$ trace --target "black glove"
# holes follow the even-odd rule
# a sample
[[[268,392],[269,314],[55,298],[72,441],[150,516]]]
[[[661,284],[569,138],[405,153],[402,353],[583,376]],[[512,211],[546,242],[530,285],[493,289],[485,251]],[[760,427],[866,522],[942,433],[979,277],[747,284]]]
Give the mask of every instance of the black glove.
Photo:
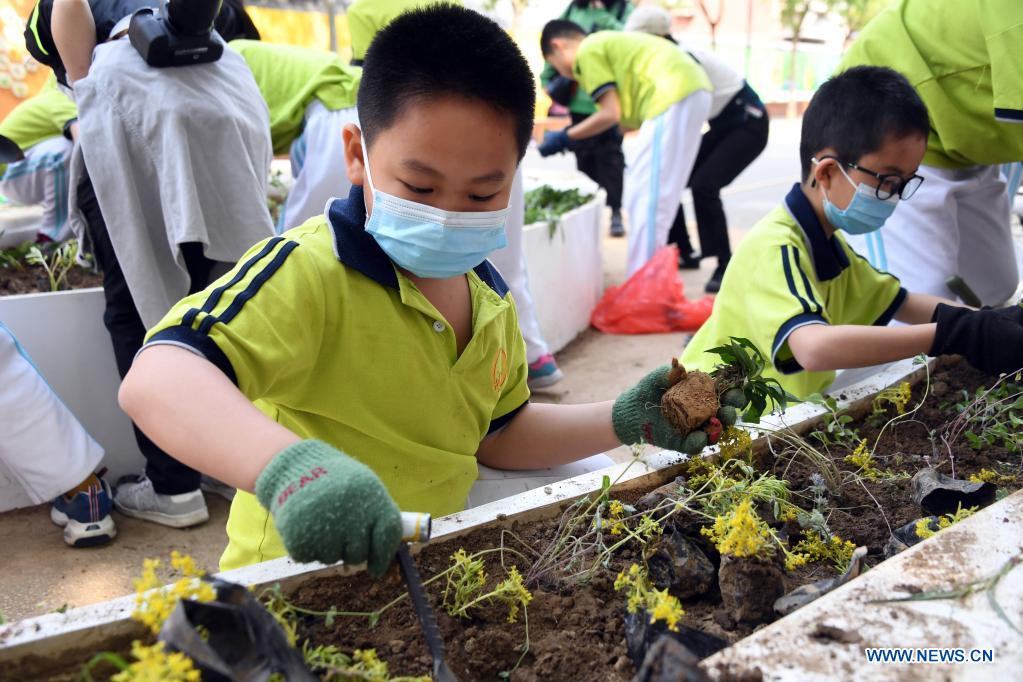
[[[937,323],[934,341],[928,355],[961,354],[969,363],[978,369],[993,374],[1011,373],[1023,368],[1023,308],[1019,311],[1011,308],[975,311],[961,307],[938,304],[931,322]]]
[[[578,84],[573,80],[563,76],[557,75],[549,81],[545,88],[546,93],[555,102],[563,106],[568,106],[575,94],[576,90]]]

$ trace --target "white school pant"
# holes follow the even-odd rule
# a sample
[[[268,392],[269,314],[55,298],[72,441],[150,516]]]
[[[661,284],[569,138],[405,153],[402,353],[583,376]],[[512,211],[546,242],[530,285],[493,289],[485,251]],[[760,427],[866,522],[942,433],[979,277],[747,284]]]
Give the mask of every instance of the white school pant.
[[[524,192],[521,168],[516,174],[513,185],[510,204],[510,209],[505,228],[507,243],[506,247],[491,254],[489,260],[498,270],[508,285],[515,302],[519,327],[526,344],[528,364],[535,362],[540,358],[548,354],[549,350],[540,330],[534,303],[529,286],[527,264],[522,242],[524,223]]]
[[[497,470],[480,464],[478,478],[470,491],[466,508],[475,507],[523,492],[552,484],[565,479],[599,470],[613,465],[614,461],[604,454],[599,454],[571,463],[546,469],[518,471]]]
[[[896,275],[908,291],[955,298],[944,282],[951,275],[960,275],[986,305],[999,305],[1012,296],[1018,286],[1019,276],[1013,241],[1010,230],[1010,205],[1006,179],[999,166],[981,166],[956,170],[922,166],[917,173],[926,179],[910,199],[901,202],[880,231],[864,236],[848,235],[849,244],[876,268]]]
[[[315,100],[307,107],[302,134],[291,144],[290,157],[294,184],[288,195],[277,226],[278,233],[300,225],[312,217],[323,215],[327,201],[337,197],[347,197],[351,186],[347,176],[342,135],[343,126],[349,123],[359,124],[356,107],[330,111],[320,101]]]
[[[73,144],[61,135],[44,141],[30,148],[25,154],[24,160],[9,164],[0,179],[0,193],[17,205],[42,205],[43,214],[36,231],[55,241],[63,241],[71,236],[68,214],[69,163]]]
[[[658,248],[667,244],[667,238],[696,159],[701,139],[701,129],[708,116],[712,97],[705,89],[691,94],[655,118],[644,122],[639,130],[638,146],[626,161],[623,204],[629,218],[628,237],[627,276],[631,276],[647,262]]]
[[[0,475],[17,481],[34,504],[47,502],[80,484],[96,469],[104,455],[102,447],[93,440],[44,379],[9,329],[0,322],[0,445]]]

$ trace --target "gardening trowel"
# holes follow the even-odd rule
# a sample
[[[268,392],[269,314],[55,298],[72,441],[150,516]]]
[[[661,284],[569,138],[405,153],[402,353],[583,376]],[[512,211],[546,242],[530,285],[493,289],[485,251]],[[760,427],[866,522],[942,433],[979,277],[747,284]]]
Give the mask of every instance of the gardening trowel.
[[[433,660],[432,678],[434,682],[458,682],[456,678],[444,660],[444,645],[431,608],[425,594],[420,576],[408,548],[408,542],[426,542],[430,539],[431,525],[431,517],[427,514],[416,514],[402,511],[403,537],[397,553],[397,559],[414,607],[421,625],[428,648]]]

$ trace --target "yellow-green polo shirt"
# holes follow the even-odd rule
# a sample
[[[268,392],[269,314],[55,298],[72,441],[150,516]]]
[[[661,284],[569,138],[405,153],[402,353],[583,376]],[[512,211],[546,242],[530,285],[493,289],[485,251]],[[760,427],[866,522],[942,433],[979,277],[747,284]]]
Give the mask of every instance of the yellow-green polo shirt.
[[[320,101],[330,112],[356,106],[358,88],[361,80],[361,68],[345,65],[335,53],[295,46],[273,44],[251,40],[234,40],[228,44],[244,58],[270,111],[271,136],[274,153],[287,153],[293,140],[302,133],[307,106],[315,99]]]
[[[601,31],[585,37],[577,49],[573,71],[580,86],[596,102],[609,88],[615,88],[620,102],[622,126],[638,129],[644,121],[654,119],[673,105],[698,90],[713,91],[708,76],[694,59],[671,42],[657,36],[634,32]]]
[[[825,390],[834,381],[835,371],[805,372],[788,349],[787,339],[794,330],[810,324],[856,325],[887,325],[907,297],[897,278],[874,269],[865,259],[855,253],[838,233],[828,238],[798,182],[786,197],[784,203],[759,221],[741,243],[730,261],[711,316],[685,348],[680,361],[689,369],[712,370],[721,358],[705,351],[727,343],[730,337],[743,337],[752,341],[769,362],[763,376],[776,378],[786,390],[801,399]]]
[[[167,343],[186,347],[218,366],[261,411],[303,438],[322,439],[375,470],[401,509],[445,515],[462,509],[477,475],[476,452],[482,440],[511,420],[528,400],[526,356],[512,297],[497,271],[486,261],[467,275],[472,301],[473,338],[459,357],[455,337],[445,319],[408,278],[399,272],[364,227],[365,209],[362,188],[355,186],[347,200],[334,200],[326,215],[254,246],[230,272],[205,290],[181,300],[149,334],[147,344]],[[233,502],[227,528],[229,543],[219,565],[225,570],[286,555],[270,516],[253,495],[239,491]]]
[[[0,134],[14,141],[24,151],[48,139],[62,135],[64,126],[69,121],[77,117],[77,111],[74,102],[57,88],[55,79],[51,77],[36,95],[19,103],[0,123]]]
[[[896,0],[866,26],[846,53],[839,70],[858,65],[889,66],[906,76],[928,108],[931,128],[924,164],[946,168],[960,168],[976,165],[991,165],[1023,160],[1023,0]]]
[[[370,44],[377,33],[403,12],[419,7],[442,3],[461,5],[461,0],[357,0],[345,11],[351,38],[353,63],[361,64]]]

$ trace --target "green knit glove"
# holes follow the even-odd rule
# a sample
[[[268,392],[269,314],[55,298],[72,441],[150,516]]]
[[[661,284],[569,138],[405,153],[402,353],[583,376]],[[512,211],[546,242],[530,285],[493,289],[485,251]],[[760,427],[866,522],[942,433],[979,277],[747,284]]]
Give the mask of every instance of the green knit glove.
[[[664,365],[650,372],[633,387],[622,393],[615,402],[612,411],[612,422],[616,434],[623,444],[630,445],[641,443],[646,443],[667,449],[683,452],[683,437],[663,416],[661,410],[661,398],[669,386],[670,366]]]
[[[367,562],[369,572],[375,576],[383,575],[395,555],[402,536],[400,511],[380,479],[370,468],[325,443],[314,440],[305,440],[286,448],[273,458],[256,481],[255,492],[261,504],[271,511],[278,531],[290,556],[300,562],[318,561],[329,564],[342,560],[349,565]]]

